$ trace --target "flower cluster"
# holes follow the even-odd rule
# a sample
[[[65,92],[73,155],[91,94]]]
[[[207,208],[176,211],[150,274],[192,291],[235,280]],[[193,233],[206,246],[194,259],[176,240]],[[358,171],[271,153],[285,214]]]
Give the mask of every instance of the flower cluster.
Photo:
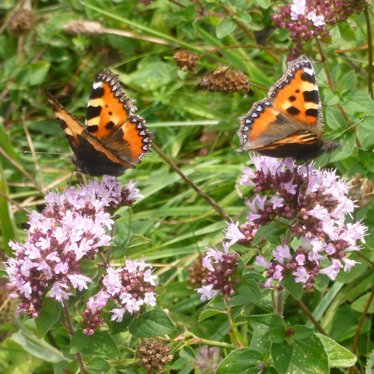
[[[112,242],[109,233],[113,226],[110,211],[121,205],[131,205],[136,198],[140,197],[139,191],[131,181],[123,190],[116,178],[104,176],[102,182],[94,181],[90,184],[78,189],[71,187],[67,189],[61,194],[53,192],[48,194],[45,198],[47,205],[41,213],[33,211],[30,215],[26,241],[23,243],[11,242],[10,245],[15,252],[15,257],[8,260],[5,267],[9,277],[9,282],[7,286],[11,291],[11,297],[21,299],[19,310],[26,313],[32,317],[37,317],[42,300],[47,294],[62,303],[69,298],[75,288],[81,291],[87,288],[91,280],[80,271],[80,261],[84,259],[92,259],[100,248],[107,246]]]
[[[103,324],[102,311],[109,301],[111,300],[117,303],[119,307],[111,310],[112,315],[111,320],[121,322],[126,311],[131,314],[139,311],[142,305],[147,304],[154,307],[156,303],[155,292],[156,285],[155,282],[158,276],[152,275],[152,268],[142,260],[131,261],[126,259],[125,267],[115,269],[111,267],[107,268],[107,272],[103,279],[103,288],[94,296],[90,298],[87,304],[86,309],[83,315],[84,323],[87,327],[83,331],[85,334],[92,335],[97,327]]]
[[[195,364],[202,374],[215,373],[221,359],[220,355],[220,351],[218,347],[210,347],[205,345],[200,347],[197,351],[196,357]]]
[[[226,232],[225,240],[223,242],[224,252],[210,248],[202,259],[202,265],[206,270],[203,279],[201,280],[202,286],[196,290],[200,295],[201,300],[204,301],[209,300],[219,294],[226,296],[233,296],[235,293],[235,287],[237,283],[235,276],[237,272],[239,263],[237,253],[229,253],[229,248],[234,244],[240,240],[244,240],[245,237],[234,223],[230,223]]]
[[[357,263],[353,260],[348,258],[350,252],[359,250],[359,245],[364,242],[366,227],[361,223],[346,223],[346,219],[354,210],[354,203],[348,196],[349,187],[345,181],[338,177],[334,171],[318,170],[309,165],[297,165],[293,160],[287,159],[282,161],[267,157],[252,157],[256,170],[245,169],[240,184],[253,186],[257,195],[246,203],[249,209],[247,218],[248,222],[240,227],[247,240],[261,226],[274,221],[282,222],[287,226],[289,235],[292,239],[274,249],[268,261],[262,256],[257,256],[256,264],[267,268],[267,280],[264,286],[269,287],[279,283],[286,275],[293,276],[297,283],[301,283],[306,287],[311,287],[317,275],[325,274],[333,281],[341,269],[348,271]]]
[[[273,21],[278,27],[288,29],[291,33],[291,38],[296,42],[300,44],[317,36],[321,38],[328,38],[328,27],[340,22],[345,21],[351,14],[360,12],[369,5],[366,0],[293,0],[292,2],[280,8],[273,16]]]

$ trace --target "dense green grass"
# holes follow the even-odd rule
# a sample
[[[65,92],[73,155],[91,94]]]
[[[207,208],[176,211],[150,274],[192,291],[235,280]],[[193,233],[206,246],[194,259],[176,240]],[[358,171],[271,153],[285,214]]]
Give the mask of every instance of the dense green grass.
[[[222,208],[226,218],[242,222],[247,214],[238,183],[242,168],[250,163],[247,153],[238,153],[238,117],[244,115],[254,102],[265,97],[269,88],[285,71],[287,58],[293,45],[288,32],[274,27],[270,17],[281,2],[252,0],[178,1],[157,0],[147,5],[139,1],[41,1],[33,4],[32,12],[34,21],[25,35],[15,35],[11,18],[17,10],[16,1],[6,0],[0,6],[3,27],[0,39],[1,78],[0,83],[0,211],[2,260],[12,253],[8,240],[24,241],[29,209],[42,211],[45,194],[81,182],[70,160],[71,150],[47,102],[44,90],[48,89],[75,115],[82,119],[95,74],[103,67],[119,74],[129,96],[136,100],[140,115],[146,119],[156,145],[175,165],[174,169],[153,150],[135,169],[128,170],[120,179],[122,184],[135,179],[144,197],[131,208],[121,208],[117,213],[114,233],[113,264],[122,265],[124,256],[145,259],[154,265],[159,276],[158,303],[175,324],[161,333],[175,356],[169,366],[182,373],[190,372],[200,342],[195,336],[201,337],[203,344],[221,347],[221,360],[237,348],[250,347],[249,356],[239,357],[240,351],[234,351],[231,362],[244,362],[245,373],[257,373],[259,361],[264,363],[266,372],[288,372],[274,369],[270,351],[259,337],[263,333],[256,321],[243,316],[268,314],[273,312],[268,298],[261,305],[245,304],[232,310],[232,317],[221,299],[207,306],[201,302],[188,281],[188,268],[207,247],[220,246],[226,225],[224,218],[201,194],[206,194]],[[331,155],[324,155],[315,161],[318,167],[336,168],[341,176],[350,179],[357,175],[372,181],[374,177],[374,104],[370,96],[370,42],[365,12],[353,15],[330,30],[332,37],[319,45],[314,39],[304,45],[304,53],[314,62],[322,98],[325,123],[325,137],[340,142],[340,148]],[[360,264],[322,289],[304,293],[300,302],[289,296],[285,302],[285,321],[288,326],[303,325],[315,330],[309,312],[332,340],[323,340],[324,346],[341,355],[330,366],[338,373],[355,363],[349,350],[358,356],[354,372],[371,372],[369,366],[373,364],[370,317],[373,312],[373,237],[374,213],[370,187],[366,203],[355,210],[354,219],[363,220],[369,228],[366,245],[355,258]],[[0,323],[8,334],[0,346],[0,373],[62,373],[63,368],[78,370],[66,330],[56,321],[40,335],[40,325],[21,315],[11,325],[7,323],[6,308],[0,306]],[[89,346],[82,354],[91,372],[130,373],[143,371],[133,362],[133,352],[141,334],[129,332],[124,323],[120,329],[108,324],[97,338],[98,345],[76,339],[72,347]],[[223,93],[206,91],[199,86],[202,77],[222,66],[230,66],[248,76],[251,88],[248,92]],[[68,34],[63,28],[76,19],[99,21],[104,28],[97,34]],[[195,71],[180,71],[172,56],[180,48],[195,52],[201,58]],[[242,265],[252,272],[257,246],[238,249],[243,256]],[[75,297],[74,326],[79,331],[85,296]],[[306,358],[317,363],[295,372],[322,373],[317,353]],[[320,341],[313,335],[307,343],[293,348],[301,356]],[[189,179],[189,184],[176,172],[177,168]],[[238,331],[243,340],[239,343],[232,331]],[[366,15],[372,18],[372,9],[368,8]],[[231,365],[224,373],[238,368]],[[321,50],[326,58],[322,63]]]

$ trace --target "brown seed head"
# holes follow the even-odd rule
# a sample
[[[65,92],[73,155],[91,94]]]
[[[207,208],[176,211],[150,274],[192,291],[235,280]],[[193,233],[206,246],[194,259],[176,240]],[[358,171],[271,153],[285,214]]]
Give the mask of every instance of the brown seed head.
[[[146,339],[141,341],[138,346],[136,352],[136,356],[138,364],[146,369],[149,373],[154,372],[158,373],[162,373],[165,365],[173,359],[173,355],[170,354],[171,348],[160,341],[154,338],[152,339]]]
[[[176,63],[178,68],[184,71],[190,71],[195,72],[199,60],[199,56],[197,54],[187,50],[179,50],[174,53],[173,57]]]
[[[12,34],[18,36],[23,35],[27,35],[33,28],[35,24],[35,17],[33,11],[28,9],[22,9],[22,8],[17,10],[11,15],[8,26],[8,31]]]
[[[246,75],[240,71],[236,71],[229,66],[225,66],[219,68],[213,72],[203,77],[200,86],[210,91],[221,92],[247,92],[249,88],[249,83],[248,79]]]

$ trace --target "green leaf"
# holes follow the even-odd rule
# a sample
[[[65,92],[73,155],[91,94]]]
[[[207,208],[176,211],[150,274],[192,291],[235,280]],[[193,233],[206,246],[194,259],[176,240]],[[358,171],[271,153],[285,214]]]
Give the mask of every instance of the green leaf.
[[[263,326],[274,327],[280,327],[284,328],[285,327],[285,323],[283,319],[279,315],[273,314],[263,314],[261,315],[253,315],[248,317],[249,320],[254,328],[259,328],[261,324]]]
[[[167,334],[171,334],[174,330],[174,326],[173,323],[166,313],[160,308],[157,308],[153,310],[146,312],[142,314],[137,318],[132,321],[129,326],[129,330],[131,334],[137,337],[144,337],[148,338],[156,336],[162,336]]]
[[[374,103],[366,89],[364,90],[355,89],[350,91],[350,95],[346,95],[344,98],[344,108],[348,113],[353,112],[358,112],[363,113],[369,115],[374,115]]]
[[[282,283],[292,296],[297,300],[301,300],[303,293],[303,288],[301,283],[296,283],[293,276],[286,276],[282,281]]]
[[[292,357],[293,351],[293,345],[288,343],[289,342],[284,341],[283,343],[276,343],[272,344],[271,349],[271,355],[273,359],[275,368],[281,373],[288,373],[288,368],[289,368]]]
[[[259,371],[259,364],[261,364],[263,360],[262,354],[260,352],[247,348],[241,348],[233,351],[222,361],[217,369],[216,374],[230,374],[234,373],[239,374],[257,374]]]
[[[365,149],[370,148],[374,143],[374,138],[372,132],[373,128],[374,116],[370,116],[367,118],[361,123],[357,125],[356,134],[359,140],[361,147]]]
[[[91,357],[93,358],[89,358],[86,362],[86,365],[89,373],[96,373],[100,374],[105,373],[111,373],[111,367],[107,359],[100,357]]]
[[[218,314],[225,314],[227,313],[223,310],[214,309],[208,308],[210,309],[205,309],[199,314],[198,321],[200,322],[206,319],[208,319]]]
[[[7,254],[9,255],[13,252],[9,245],[9,241],[15,239],[15,228],[13,215],[11,210],[11,206],[9,201],[1,196],[0,197],[0,225],[2,236],[2,244]],[[1,158],[0,161],[0,191],[4,196],[8,196],[9,192],[5,175],[3,167],[1,167]]]
[[[95,352],[99,352],[104,353],[107,357],[112,358],[118,358],[120,355],[120,351],[112,337],[107,331],[97,331],[91,338],[91,343]]]
[[[317,374],[329,374],[329,365],[327,355],[321,342],[316,336],[312,335],[304,339],[300,340],[294,340],[293,347],[293,351],[292,358],[290,364],[288,373]]]
[[[250,344],[250,348],[260,351],[266,354],[270,348],[272,343],[278,343],[282,342],[284,338],[284,334],[285,324],[283,320],[279,315],[273,314],[264,314],[262,315],[253,315],[248,317],[250,324],[254,331],[253,330],[252,338]]]
[[[272,0],[256,0],[256,3],[261,7],[264,9],[268,9],[270,6],[272,2],[270,1]]]
[[[279,244],[280,237],[281,235],[285,230],[285,225],[281,224],[280,222],[274,221],[270,223],[262,226],[258,229],[255,236],[253,240],[253,245],[257,245],[263,240],[265,240],[273,244]]]
[[[329,367],[344,368],[353,366],[357,360],[356,356],[350,351],[340,345],[335,341],[329,337],[318,333],[316,334],[322,343],[327,354],[328,357]]]
[[[81,352],[88,346],[90,342],[93,338],[92,336],[89,336],[83,333],[84,332],[80,329],[81,330],[77,330],[71,340],[70,347],[70,353],[73,354],[78,353],[76,352]]]
[[[365,294],[351,304],[351,308],[356,311],[362,313],[365,309],[370,297],[371,297],[371,292]],[[373,298],[367,311],[367,313],[371,314],[374,313],[374,298]]]
[[[33,63],[28,65],[26,69],[22,70],[20,73],[20,83],[26,86],[34,86],[41,85],[44,81],[48,72],[50,67],[50,63],[45,61],[38,61],[40,62]]]
[[[12,335],[11,339],[18,343],[22,348],[24,350],[33,356],[48,362],[55,363],[62,361],[66,359],[61,352],[46,342],[42,339],[33,334],[29,330],[24,329]]]
[[[223,18],[219,23],[216,29],[216,35],[218,39],[221,39],[230,34],[235,30],[237,26],[235,22],[229,17],[225,17],[227,18]]]
[[[369,354],[368,358],[365,371],[365,374],[372,374],[374,371],[374,350]]]
[[[54,327],[56,323],[59,319],[61,314],[61,304],[57,300],[50,298],[44,298],[39,315],[35,320],[36,325],[39,336],[43,336],[50,330]]]
[[[122,321],[120,322],[111,321],[108,323],[111,328],[111,330],[112,334],[116,334],[125,331],[131,322],[134,318],[134,316],[127,313],[124,316]]]

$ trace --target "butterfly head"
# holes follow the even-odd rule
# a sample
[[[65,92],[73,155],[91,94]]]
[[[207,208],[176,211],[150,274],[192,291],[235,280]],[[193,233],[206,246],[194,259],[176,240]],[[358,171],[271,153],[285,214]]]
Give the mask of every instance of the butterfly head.
[[[330,153],[332,152],[339,147],[340,147],[340,144],[333,141],[325,141],[323,145],[323,152]]]

